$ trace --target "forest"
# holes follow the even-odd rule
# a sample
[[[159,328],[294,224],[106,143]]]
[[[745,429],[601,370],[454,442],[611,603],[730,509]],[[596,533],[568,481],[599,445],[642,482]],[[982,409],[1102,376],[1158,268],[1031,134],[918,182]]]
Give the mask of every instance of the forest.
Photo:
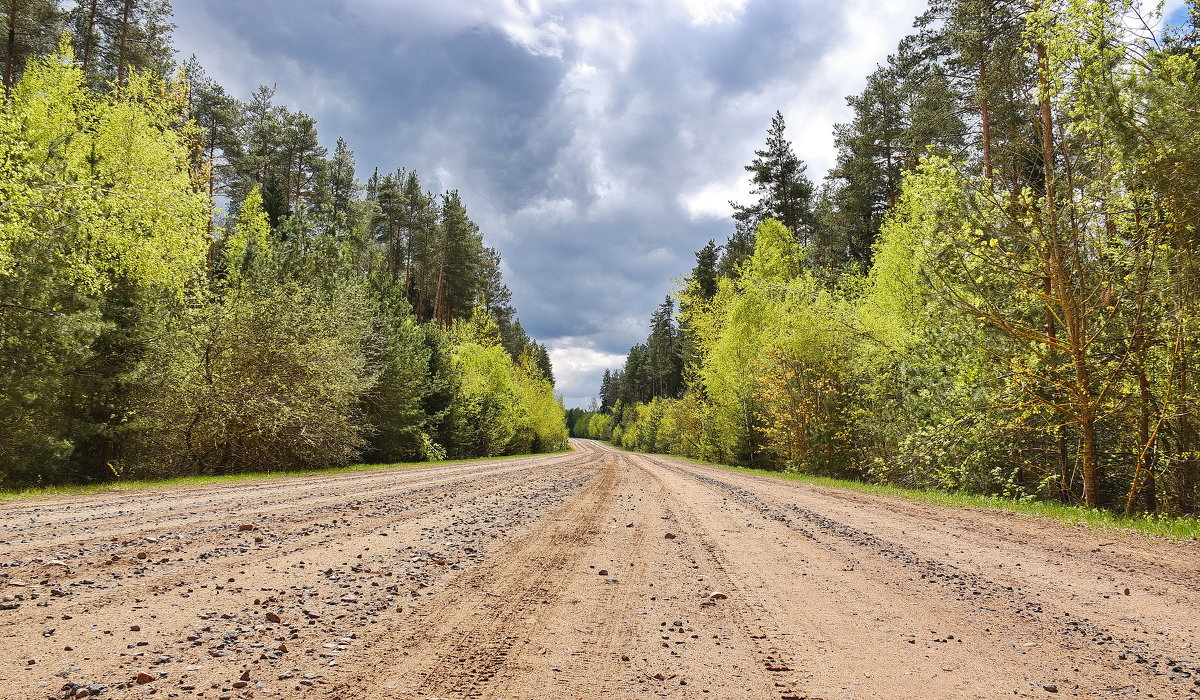
[[[724,463],[897,485],[1062,502],[1123,512],[1185,517],[1200,511],[1200,437],[1195,408],[1200,397],[1200,238],[1200,13],[1194,0],[1184,26],[1162,28],[1161,10],[1135,2],[1112,0],[932,0],[912,31],[848,102],[854,118],[835,127],[836,164],[818,184],[788,141],[784,119],[778,112],[749,166],[751,204],[733,203],[733,232],[720,247],[713,240],[695,254],[695,268],[651,316],[649,338],[630,349],[623,368],[605,374],[599,404],[567,416],[574,433],[632,448]]]
[[[265,86],[243,100],[227,93],[194,59],[181,66],[173,60],[171,9],[168,0],[6,0],[0,10],[4,102],[0,114],[0,488],[335,466],[357,461],[396,462],[565,450],[567,431],[546,348],[527,335],[516,316],[495,249],[488,247],[457,191],[429,192],[411,169],[374,173],[360,184],[352,150],[339,138],[332,153],[320,144],[314,118],[277,102]]]

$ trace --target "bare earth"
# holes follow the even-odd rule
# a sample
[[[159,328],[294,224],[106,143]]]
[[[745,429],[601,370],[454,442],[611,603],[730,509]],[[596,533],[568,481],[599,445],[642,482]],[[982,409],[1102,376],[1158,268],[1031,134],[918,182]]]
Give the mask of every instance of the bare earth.
[[[126,697],[541,698],[807,698],[1200,697],[1200,545],[1067,528],[1022,516],[940,508],[762,478],[575,441],[573,454],[205,487],[0,504],[0,698]]]

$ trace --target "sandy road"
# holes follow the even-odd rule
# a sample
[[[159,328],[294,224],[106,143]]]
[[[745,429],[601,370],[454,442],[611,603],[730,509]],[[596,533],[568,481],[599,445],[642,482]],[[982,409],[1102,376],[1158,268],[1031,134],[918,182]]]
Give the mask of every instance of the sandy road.
[[[541,698],[651,697],[702,698],[801,698],[1200,697],[1200,545],[1065,528],[1016,515],[945,509],[750,476],[578,441],[572,454],[270,481],[241,485],[19,502],[0,506],[0,698],[126,697]]]

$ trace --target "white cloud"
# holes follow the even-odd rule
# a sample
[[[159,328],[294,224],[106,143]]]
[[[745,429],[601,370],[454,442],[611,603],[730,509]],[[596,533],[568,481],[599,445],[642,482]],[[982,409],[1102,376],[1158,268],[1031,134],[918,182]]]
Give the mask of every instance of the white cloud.
[[[258,83],[278,84],[280,100],[317,117],[323,143],[344,135],[356,152],[362,180],[374,169],[415,168],[428,190],[457,189],[491,245],[498,246],[523,324],[533,336],[548,339],[564,396],[593,397],[603,368],[620,366],[624,350],[645,336],[648,316],[693,264],[692,252],[714,238],[719,244],[732,231],[727,201],[749,199],[745,165],[763,145],[773,112],[782,109],[795,150],[818,182],[834,161],[832,126],[851,117],[843,98],[862,89],[867,74],[893,50],[925,0],[604,0],[355,0],[343,4],[312,0],[175,0],[181,54],[197,53],[203,65],[234,94],[245,98]]]
[[[693,25],[702,26],[725,23],[735,21],[746,5],[746,0],[684,0],[684,5],[690,16],[690,20]]]
[[[553,366],[556,379],[556,391],[562,394],[568,402],[568,407],[585,407],[588,400],[597,395],[600,379],[605,369],[619,369],[624,363],[624,355],[605,352],[595,349],[587,338],[565,337],[548,341],[547,346]]]
[[[703,185],[698,189],[680,195],[679,202],[693,221],[704,220],[724,221],[730,216],[730,201],[735,201],[744,197],[749,185],[748,179],[743,178],[735,184],[726,181],[714,182]]]

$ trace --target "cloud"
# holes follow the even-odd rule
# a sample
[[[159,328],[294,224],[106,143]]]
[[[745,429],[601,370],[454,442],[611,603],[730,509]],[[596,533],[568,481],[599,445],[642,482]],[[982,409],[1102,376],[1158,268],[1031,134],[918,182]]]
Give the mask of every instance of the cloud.
[[[362,180],[374,169],[415,168],[428,189],[457,188],[490,243],[500,250],[523,324],[533,336],[548,340],[563,392],[584,402],[598,390],[597,361],[618,366],[626,348],[644,338],[649,314],[695,264],[692,253],[712,238],[722,243],[731,231],[726,201],[747,198],[745,165],[762,145],[774,111],[783,110],[795,148],[817,181],[834,161],[832,125],[850,117],[843,98],[862,89],[867,74],[893,50],[925,0],[796,2],[791,0],[444,0],[433,3],[384,0],[175,0],[178,48],[184,57],[194,52],[210,73],[233,93],[245,97],[259,84],[277,85],[279,101],[315,116],[325,143],[343,135],[354,149]]]
[[[556,391],[563,396],[568,407],[585,407],[590,399],[595,396],[604,371],[620,364],[625,359],[623,354],[604,352],[593,347],[589,339],[575,337],[564,337],[550,340],[550,357],[555,369],[556,379]]]

